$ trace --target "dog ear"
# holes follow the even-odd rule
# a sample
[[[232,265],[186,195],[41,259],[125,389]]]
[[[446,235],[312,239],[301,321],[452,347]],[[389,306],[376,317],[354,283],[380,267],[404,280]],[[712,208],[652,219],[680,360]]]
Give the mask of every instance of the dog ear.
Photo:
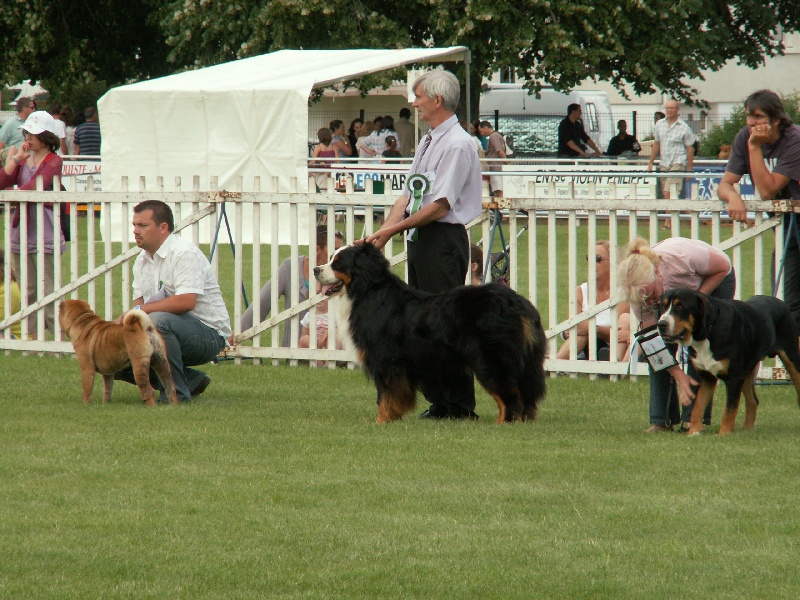
[[[695,334],[693,337],[697,340],[702,340],[708,338],[708,333],[712,327],[716,319],[716,311],[708,296],[702,293],[698,292],[698,321],[695,325]]]

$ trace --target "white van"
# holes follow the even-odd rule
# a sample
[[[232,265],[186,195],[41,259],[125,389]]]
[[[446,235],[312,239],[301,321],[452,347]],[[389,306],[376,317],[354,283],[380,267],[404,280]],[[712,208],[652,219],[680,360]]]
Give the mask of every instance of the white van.
[[[540,99],[517,83],[501,84],[485,85],[480,102],[480,118],[493,123],[497,113],[499,131],[506,136],[512,136],[516,156],[556,155],[558,146],[558,125],[567,116],[567,107],[571,104],[580,104],[582,111],[582,121],[586,132],[603,152],[615,133],[615,125],[608,96],[605,92],[577,90],[567,93],[556,92],[552,87],[542,88]]]

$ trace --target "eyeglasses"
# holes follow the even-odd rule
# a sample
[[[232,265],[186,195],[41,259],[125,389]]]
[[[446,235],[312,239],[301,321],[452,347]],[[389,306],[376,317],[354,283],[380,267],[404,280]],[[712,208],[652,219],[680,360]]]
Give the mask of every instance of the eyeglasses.
[[[608,260],[607,258],[597,255],[595,255],[595,262],[598,263],[605,261],[603,260]],[[589,261],[589,255],[586,255],[586,260]]]

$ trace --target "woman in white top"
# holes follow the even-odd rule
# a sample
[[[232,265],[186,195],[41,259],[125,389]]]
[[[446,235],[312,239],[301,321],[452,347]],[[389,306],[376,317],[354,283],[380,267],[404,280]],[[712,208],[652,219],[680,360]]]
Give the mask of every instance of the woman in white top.
[[[610,243],[606,240],[599,240],[595,246],[596,259],[596,302],[600,303],[610,298]],[[617,351],[617,360],[621,361],[625,358],[628,349],[630,334],[630,306],[626,301],[617,305],[618,320],[616,325],[618,334]],[[595,316],[597,338],[598,360],[608,360],[610,352],[609,347],[611,332],[611,312],[608,308]],[[574,332],[577,337],[577,353],[581,354],[584,350],[588,355],[589,327],[589,320],[582,322],[573,329],[565,331],[562,336],[566,341],[559,350],[557,355],[558,359],[570,359],[569,335]],[[589,303],[588,284],[585,282],[576,288],[576,313],[586,312],[590,307]]]

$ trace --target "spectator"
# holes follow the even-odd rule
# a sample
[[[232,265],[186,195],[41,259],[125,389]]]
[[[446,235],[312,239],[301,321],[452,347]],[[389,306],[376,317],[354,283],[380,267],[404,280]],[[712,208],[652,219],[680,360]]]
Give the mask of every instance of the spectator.
[[[747,209],[740,194],[735,187],[743,175],[748,174],[763,200],[780,199],[800,200],[800,126],[791,122],[778,95],[770,90],[759,90],[749,96],[745,102],[746,124],[737,134],[732,145],[731,154],[718,190],[719,198],[728,203],[728,213],[734,221],[748,222]],[[795,231],[790,230],[790,214],[786,213],[783,220],[784,235],[788,245],[785,253],[784,276],[784,297],[796,322],[800,328],[800,252]]]
[[[619,133],[610,140],[606,154],[609,156],[631,156],[638,155],[641,149],[640,145],[636,138],[627,134],[627,122],[624,120],[618,120],[618,129]]]
[[[177,396],[180,401],[188,401],[202,394],[211,382],[211,378],[203,372],[190,367],[204,364],[214,359],[226,345],[226,340],[231,333],[229,318],[216,277],[208,260],[196,246],[173,233],[174,219],[171,207],[158,200],[146,200],[133,207],[133,233],[137,246],[142,249],[133,265],[133,281],[134,308],[147,312],[164,341]],[[150,379],[152,385],[161,391],[159,402],[168,402],[161,382],[151,369]],[[132,369],[128,368],[115,374],[115,378],[135,384]]]
[[[485,151],[481,139],[486,139],[480,136],[475,124],[477,122],[469,123],[465,122],[467,121],[462,121],[461,124],[465,131],[468,131],[473,138],[476,151],[480,159],[485,157]]]
[[[57,153],[62,156],[67,155],[66,128],[66,124],[61,118],[62,107],[60,103],[54,102],[50,107],[50,113],[54,118],[58,136],[60,141],[60,148]]]
[[[480,119],[476,119],[471,122],[470,134],[475,135],[480,142],[485,154],[487,149],[488,139],[480,134]],[[473,131],[473,127],[474,129],[474,134]]]
[[[312,152],[312,159],[317,159],[310,162],[309,166],[319,168],[330,168],[332,159],[336,158],[337,153],[336,149],[332,146],[332,133],[330,129],[326,128],[320,128],[317,133],[319,142],[314,148]],[[321,190],[327,190],[327,182],[331,174],[326,171],[314,171],[313,174],[318,193]]]
[[[481,135],[487,138],[487,149],[485,155],[488,160],[488,167],[491,172],[498,172],[502,170],[500,159],[506,159],[505,146],[505,141],[503,135],[496,131],[488,121],[481,121],[479,124],[479,131]],[[492,197],[503,198],[503,176],[500,174],[490,174],[489,179],[491,193]]]
[[[349,139],[345,134],[344,123],[339,119],[330,122],[330,129],[332,136],[331,144],[337,153],[336,158],[346,157],[347,158],[352,156],[353,152],[353,148],[350,146]]]
[[[608,240],[599,240],[595,247],[596,293],[596,304],[609,299],[611,295],[610,282],[610,270],[611,248]],[[630,337],[630,305],[626,302],[620,302],[617,308],[617,343],[616,354],[618,362],[624,360],[628,349]],[[611,321],[611,312],[610,307],[595,316],[597,342],[597,360],[606,360],[610,359]],[[573,330],[577,338],[577,359],[586,359],[588,355],[589,329],[589,321],[584,321],[572,330],[567,330],[561,335],[564,340],[568,340]],[[588,281],[576,287],[576,315],[585,312],[590,309]],[[570,343],[566,341],[558,351],[557,358],[567,360],[570,356]]]
[[[10,298],[10,314],[14,314],[20,311],[21,303],[21,295],[13,266],[6,263],[5,254],[4,250],[0,247],[0,322],[6,318],[5,309],[6,288],[5,284],[6,268],[9,270],[9,282],[8,295]],[[21,339],[21,322],[17,322],[11,326],[11,338]],[[4,331],[0,329],[0,338],[4,338]]]
[[[380,157],[386,148],[385,140],[387,136],[392,135],[397,139],[397,134],[394,130],[394,121],[392,117],[386,116],[381,119],[379,127],[376,131],[361,139],[358,143],[359,147],[363,149],[366,155],[373,158]],[[398,141],[397,150],[402,151],[402,147]]]
[[[660,316],[660,299],[665,290],[681,288],[690,288],[717,298],[732,299],[735,291],[735,274],[730,261],[725,253],[699,240],[674,237],[650,247],[645,239],[637,238],[628,246],[628,255],[619,266],[619,281],[620,289],[643,328],[656,323]],[[688,374],[683,372],[679,365],[656,372],[650,367],[650,397],[649,410],[650,426],[646,432],[671,431],[674,424],[683,421],[682,430],[688,430],[693,401],[699,385],[697,372],[689,360]],[[710,402],[703,419],[705,425],[710,423],[712,406]],[[677,352],[677,344],[668,344],[668,348],[673,355]],[[679,404],[685,405],[681,416]]]
[[[352,119],[349,129],[348,135],[348,139],[350,146],[353,150],[353,156],[355,156],[357,152],[356,144],[358,139],[360,130],[365,122],[360,118]]]
[[[356,149],[361,159],[371,159],[374,155],[369,154],[365,148],[363,147],[361,142],[373,134],[375,130],[375,126],[372,121],[368,121],[363,124],[359,131],[356,145]]]
[[[263,321],[270,313],[271,307],[272,285],[278,285],[278,297],[283,298],[284,306],[287,310],[292,307],[291,288],[291,280],[296,277],[298,284],[298,303],[307,300],[309,296],[309,258],[301,254],[298,258],[298,263],[293,266],[289,257],[280,264],[277,274],[261,288],[259,296],[260,317]],[[329,259],[329,248],[327,236],[327,225],[317,226],[316,237],[316,265],[325,264]],[[244,331],[254,326],[252,304],[245,312],[241,319],[241,330]],[[284,329],[281,345],[288,348],[291,344],[290,329],[288,324]],[[335,231],[334,249],[340,248],[343,243],[343,233]],[[301,318],[306,313],[302,312]]]
[[[328,301],[325,300],[316,305],[316,348],[328,348],[329,327],[328,312]],[[310,318],[311,316],[310,311],[305,313],[301,321],[301,331],[298,343],[298,347],[303,348],[311,348]],[[341,333],[337,328],[334,347],[340,350],[344,348]],[[317,293],[322,292],[322,286],[317,282]],[[318,361],[318,366],[324,366],[326,361]],[[338,327],[344,326],[344,323],[337,323]]]
[[[457,78],[447,71],[435,70],[422,75],[412,87],[416,97],[413,105],[431,128],[417,149],[409,175],[423,175],[430,183],[428,191],[419,197],[406,188],[395,203],[381,228],[363,241],[382,249],[395,234],[408,230],[407,245],[409,284],[416,289],[436,293],[463,285],[470,268],[468,233],[465,226],[481,212],[482,181],[479,161],[469,134],[460,126],[455,113],[460,97],[460,85]],[[420,416],[426,418],[476,419],[473,375],[465,372],[460,378],[452,380],[445,386],[421,390],[432,406]]]
[[[481,285],[483,282],[483,273],[484,259],[481,247],[476,244],[470,244],[470,285]]]
[[[101,132],[96,109],[93,107],[88,107],[84,112],[86,121],[77,127],[74,138],[74,152],[78,155],[99,156],[101,152]]]
[[[666,117],[656,122],[654,132],[654,143],[652,147],[648,166],[648,170],[652,171],[656,157],[660,157],[659,170],[663,172],[687,172],[693,170],[694,148],[695,136],[689,127],[679,116],[679,106],[677,101],[669,100],[666,104]],[[661,179],[661,186],[664,199],[670,199],[671,188],[675,186],[682,187],[684,179],[669,177]],[[669,229],[669,220],[668,218],[662,229]]]
[[[66,135],[67,155],[75,155],[74,148],[74,137],[76,129],[75,119],[71,108],[69,106],[62,108],[61,117],[66,127]]]
[[[0,155],[0,164],[5,164],[8,152],[8,147],[13,146],[18,148],[25,140],[25,135],[22,128],[30,114],[36,110],[36,104],[30,97],[20,97],[15,103],[16,115],[4,123],[0,131],[0,150],[4,150]]]
[[[388,135],[385,140],[386,148],[382,154],[383,158],[399,158],[403,155],[397,150],[397,141],[395,137],[391,135]]]
[[[60,145],[53,116],[44,111],[37,111],[30,114],[21,128],[25,133],[25,140],[18,148],[10,145],[7,161],[0,173],[0,190],[17,185],[20,190],[37,190],[36,178],[42,177],[45,190],[52,190],[55,177],[62,177],[62,158],[55,153]],[[54,224],[58,224],[58,216],[54,214],[52,204],[45,204],[43,214],[43,248],[38,248],[37,231],[37,212],[33,204],[29,204],[26,211],[27,221],[27,245],[23,252],[21,245],[21,222],[20,206],[13,210],[11,220],[11,249],[15,272],[21,273],[21,260],[26,260],[27,276],[26,286],[28,303],[32,304],[38,299],[37,282],[40,276],[44,279],[44,296],[50,295],[54,290],[54,269],[55,255],[62,253],[67,249],[63,234],[58,226],[58,240],[54,235]],[[55,332],[54,304],[50,303],[44,309],[46,327],[51,333]],[[37,254],[40,250],[44,255],[44,274],[39,274],[37,268]],[[36,329],[36,314],[27,316],[28,332]],[[36,339],[37,333],[29,337]]]
[[[654,123],[656,123],[660,120],[665,118],[666,116],[665,112],[659,111],[655,111],[654,114]]]
[[[409,158],[414,156],[415,142],[415,125],[410,121],[411,111],[405,107],[400,110],[398,120],[394,125],[394,129],[397,134],[398,145],[402,150],[401,156]]]
[[[597,156],[603,155],[595,143],[585,131],[581,120],[582,110],[580,104],[574,103],[569,105],[567,115],[561,122],[558,129],[558,155],[561,157],[587,157],[586,148],[587,144],[592,148]]]

